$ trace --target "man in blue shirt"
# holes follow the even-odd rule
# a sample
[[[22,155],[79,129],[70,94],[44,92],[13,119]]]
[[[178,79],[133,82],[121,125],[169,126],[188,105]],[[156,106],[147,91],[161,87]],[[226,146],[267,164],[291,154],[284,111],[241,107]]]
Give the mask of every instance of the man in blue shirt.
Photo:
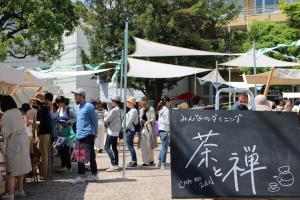
[[[231,109],[232,110],[248,110],[248,98],[247,94],[241,94],[239,97],[239,101],[234,103]]]
[[[77,120],[76,131],[76,135],[77,145],[81,146],[84,145],[86,146],[87,156],[89,159],[91,167],[92,175],[89,175],[87,178],[84,176],[85,172],[85,163],[81,162],[78,162],[78,172],[79,176],[75,179],[74,179],[73,183],[82,183],[86,181],[91,181],[98,180],[96,158],[94,148],[95,138],[97,135],[98,125],[97,118],[94,106],[90,103],[86,102],[85,98],[86,94],[82,88],[78,88],[77,90],[72,92],[75,96],[75,101],[78,106],[76,112]]]

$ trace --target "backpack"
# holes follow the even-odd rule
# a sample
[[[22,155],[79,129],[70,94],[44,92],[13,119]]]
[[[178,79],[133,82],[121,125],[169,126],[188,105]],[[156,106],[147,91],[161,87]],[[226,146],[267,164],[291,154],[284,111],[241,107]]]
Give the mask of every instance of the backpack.
[[[72,108],[68,107],[67,106],[67,111],[66,112],[69,119],[70,119],[70,109]],[[72,124],[72,128],[75,133],[76,133],[76,122]]]

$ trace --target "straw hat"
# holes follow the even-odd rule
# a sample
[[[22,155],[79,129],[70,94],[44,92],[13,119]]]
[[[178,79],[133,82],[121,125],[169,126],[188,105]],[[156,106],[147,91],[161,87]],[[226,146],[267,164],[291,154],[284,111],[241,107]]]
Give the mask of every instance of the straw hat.
[[[262,95],[258,95],[255,97],[256,111],[271,111],[272,105],[267,99],[266,96]]]
[[[127,102],[131,103],[135,105],[136,105],[136,98],[134,97],[128,97]]]
[[[189,105],[185,102],[182,103],[177,106],[178,109],[189,109]]]
[[[32,99],[30,101],[31,105],[32,104],[34,100],[38,101],[42,103],[45,103],[45,97],[43,93],[36,93]]]

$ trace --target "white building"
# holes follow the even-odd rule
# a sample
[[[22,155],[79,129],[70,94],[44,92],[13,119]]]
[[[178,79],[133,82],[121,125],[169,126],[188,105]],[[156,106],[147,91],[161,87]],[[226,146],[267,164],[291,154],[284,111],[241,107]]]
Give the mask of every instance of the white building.
[[[87,55],[89,55],[89,47],[87,38],[85,35],[83,30],[77,29],[72,35],[63,38],[64,44],[64,49],[59,60],[54,61],[52,65],[55,66],[55,71],[84,70],[81,68],[73,68],[69,65],[78,65],[82,64],[81,53],[81,49],[84,50]],[[64,78],[59,78],[52,81],[54,85],[59,86],[63,92],[63,95],[73,100],[75,96],[70,92],[78,88],[84,88],[86,92],[87,96],[87,100],[94,99],[99,99],[99,87],[95,79],[91,79],[92,76],[80,76],[76,77]],[[39,61],[37,57],[28,57],[24,59],[15,59],[10,57],[4,62],[11,66],[17,66],[29,68],[48,66],[50,64]]]

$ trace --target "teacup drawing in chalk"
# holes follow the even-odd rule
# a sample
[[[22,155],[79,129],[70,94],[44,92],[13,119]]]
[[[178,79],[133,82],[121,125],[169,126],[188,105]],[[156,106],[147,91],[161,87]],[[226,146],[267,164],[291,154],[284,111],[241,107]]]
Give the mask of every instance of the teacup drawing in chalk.
[[[281,166],[283,167],[279,167],[278,170],[281,173],[277,176],[273,176],[281,186],[290,186],[294,184],[294,177],[292,173],[290,171],[290,166]]]
[[[271,192],[278,192],[280,189],[280,187],[278,187],[278,183],[272,182],[274,183],[270,183],[269,186],[268,191]]]

